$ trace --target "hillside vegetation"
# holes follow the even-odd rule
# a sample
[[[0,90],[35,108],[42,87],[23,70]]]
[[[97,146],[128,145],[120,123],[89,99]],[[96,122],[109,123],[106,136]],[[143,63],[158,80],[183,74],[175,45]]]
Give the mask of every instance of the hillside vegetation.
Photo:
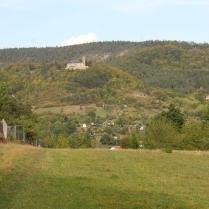
[[[162,208],[160,209],[175,208],[193,209],[198,208],[205,209],[209,208],[208,195],[209,192],[208,163],[209,152],[176,152],[171,154],[167,154],[160,151],[139,151],[123,150],[119,151],[99,150],[79,150],[59,149],[61,150],[35,148],[27,146],[11,144],[5,145],[0,144],[0,208],[26,209],[31,208],[88,208],[92,209],[97,208],[120,208],[124,209],[129,208]]]
[[[144,84],[134,77],[117,68],[112,67],[104,64],[94,64],[85,71],[75,71],[67,70],[54,63],[49,64],[27,64],[7,65],[1,68],[0,69],[0,75],[1,73],[0,81],[8,83],[10,94],[19,100],[24,101],[32,105],[40,107],[47,106],[57,106],[65,104],[85,104],[98,103],[102,104],[102,102],[107,103],[111,100],[111,103],[119,104],[119,100],[126,100],[124,93],[136,90],[145,90]]]
[[[0,87],[3,86],[3,94],[7,96],[8,100],[0,98],[0,117],[5,118],[8,124],[20,124],[26,126],[27,136],[32,141],[40,139],[44,147],[69,147],[73,148],[84,147],[108,147],[121,144],[125,147],[139,148],[139,144],[134,143],[139,134],[140,141],[146,142],[146,146],[152,148],[198,149],[209,150],[208,135],[208,120],[209,111],[208,104],[205,98],[209,91],[208,81],[209,77],[209,49],[208,44],[201,44],[172,41],[122,42],[116,42],[99,42],[66,47],[5,49],[1,50]],[[66,70],[65,67],[68,59],[73,58],[79,59],[82,55],[86,55],[89,68],[85,70]],[[146,126],[147,133],[139,132]],[[132,129],[136,129],[137,133],[131,133]],[[86,130],[82,125],[87,124]],[[158,136],[154,134],[160,130]],[[180,123],[176,127],[176,121]],[[198,130],[195,134],[192,130]]]
[[[182,93],[183,94],[189,94],[194,92],[201,88],[205,93],[209,91],[208,81],[209,77],[209,44],[200,44],[181,42],[165,42],[156,41],[154,42],[149,42],[149,45],[146,47],[141,47],[134,51],[127,54],[123,56],[112,60],[110,63],[135,76],[151,87],[155,87]]]
[[[200,90],[203,95],[209,92],[207,81],[208,81],[209,51],[209,45],[206,43],[201,44],[175,41],[157,41],[135,42],[113,41],[111,42],[100,42],[77,45],[62,47],[30,48],[0,49],[0,65],[20,63],[55,63],[60,68],[64,68],[69,59],[80,59],[82,56],[86,56],[88,65],[92,62],[104,62],[118,67],[135,76],[149,86],[156,88],[162,88],[168,90],[172,90],[184,94],[190,94]]]

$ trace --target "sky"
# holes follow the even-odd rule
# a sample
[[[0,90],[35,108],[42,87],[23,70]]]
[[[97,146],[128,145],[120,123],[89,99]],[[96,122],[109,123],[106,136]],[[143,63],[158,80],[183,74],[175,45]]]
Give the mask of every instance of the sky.
[[[50,47],[63,46],[101,41],[129,41],[138,42],[150,40],[172,40],[202,43],[209,43],[209,0],[0,0],[0,49],[8,48],[37,47]]]

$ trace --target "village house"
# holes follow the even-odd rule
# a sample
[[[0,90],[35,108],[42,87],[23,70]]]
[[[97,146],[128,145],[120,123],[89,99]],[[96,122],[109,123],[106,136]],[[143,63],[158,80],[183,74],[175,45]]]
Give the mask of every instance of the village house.
[[[88,66],[86,66],[85,62],[85,58],[83,55],[82,60],[82,62],[78,60],[70,60],[67,64],[66,68],[65,69],[75,70],[80,69],[80,70],[84,70],[88,68]]]

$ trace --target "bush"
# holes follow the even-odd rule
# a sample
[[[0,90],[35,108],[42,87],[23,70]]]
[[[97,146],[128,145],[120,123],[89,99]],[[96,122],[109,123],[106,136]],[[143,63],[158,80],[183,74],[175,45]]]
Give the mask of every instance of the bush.
[[[78,134],[72,134],[69,139],[69,144],[71,148],[90,148],[92,146],[91,143],[91,139],[86,137],[84,137]]]
[[[136,130],[137,129],[132,129],[129,136],[130,144],[130,148],[137,149],[139,148],[139,136]]]
[[[121,142],[121,146],[124,150],[125,149],[129,148],[130,144],[129,146],[129,139],[126,137],[124,137]]]
[[[199,150],[203,149],[203,135],[202,122],[197,120],[192,119],[188,119],[182,128],[181,135],[181,140],[179,144],[179,149],[194,150]]]
[[[164,118],[160,118],[160,119],[155,120],[151,123],[147,125],[145,132],[145,144],[144,142],[145,147],[149,148],[150,149],[154,149],[158,148],[163,149],[167,147],[171,147],[174,148],[177,146],[178,142],[178,132],[176,128],[174,127],[172,123],[168,121]]]
[[[56,148],[68,148],[69,146],[69,141],[68,140],[64,135],[60,134],[57,138],[56,143]]]
[[[101,138],[100,141],[103,145],[116,145],[116,141],[114,139],[110,134],[106,133],[104,133]]]
[[[172,147],[170,146],[167,147],[162,150],[167,153],[172,153]]]
[[[127,149],[127,148],[138,149],[139,147],[139,136],[136,130],[137,129],[132,129],[128,137],[123,138],[121,142],[121,147]]]

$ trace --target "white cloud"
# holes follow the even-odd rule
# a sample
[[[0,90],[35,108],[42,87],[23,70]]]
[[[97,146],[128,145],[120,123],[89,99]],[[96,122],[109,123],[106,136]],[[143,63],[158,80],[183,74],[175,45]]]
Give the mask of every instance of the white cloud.
[[[96,35],[97,34],[91,33],[87,33],[89,34],[84,34],[77,37],[74,37],[74,36],[67,40],[62,41],[59,46],[64,46],[73,45],[87,43],[94,42],[98,41],[98,39]]]

